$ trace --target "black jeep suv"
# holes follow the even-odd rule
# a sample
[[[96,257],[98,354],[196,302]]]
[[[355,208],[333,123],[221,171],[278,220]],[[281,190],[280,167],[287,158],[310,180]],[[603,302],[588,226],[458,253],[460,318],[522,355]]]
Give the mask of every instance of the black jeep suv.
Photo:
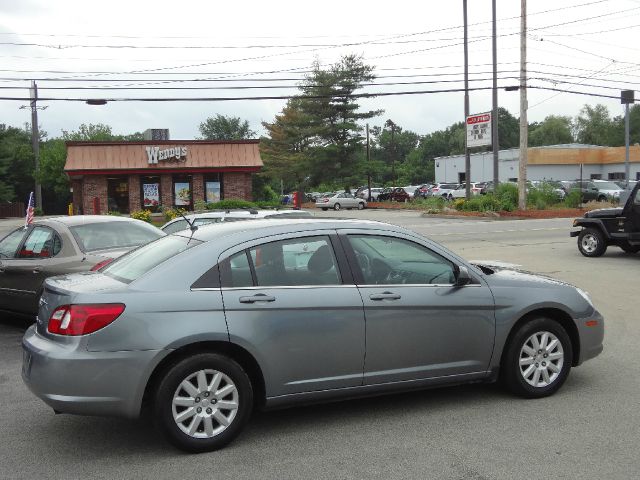
[[[586,257],[597,257],[603,255],[609,245],[617,246],[628,253],[635,253],[640,251],[640,182],[637,182],[623,207],[602,209],[595,210],[585,213],[584,217],[575,219],[573,223],[573,227],[581,227],[581,230],[570,232],[571,237],[578,237],[578,249]]]

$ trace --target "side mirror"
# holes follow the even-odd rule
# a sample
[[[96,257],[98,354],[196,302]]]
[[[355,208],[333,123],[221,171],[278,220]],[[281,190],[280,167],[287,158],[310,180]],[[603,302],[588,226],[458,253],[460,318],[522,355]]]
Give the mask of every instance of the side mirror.
[[[456,270],[456,280],[454,285],[457,286],[463,286],[468,284],[471,282],[471,278],[468,271],[467,267],[463,266],[458,266]]]

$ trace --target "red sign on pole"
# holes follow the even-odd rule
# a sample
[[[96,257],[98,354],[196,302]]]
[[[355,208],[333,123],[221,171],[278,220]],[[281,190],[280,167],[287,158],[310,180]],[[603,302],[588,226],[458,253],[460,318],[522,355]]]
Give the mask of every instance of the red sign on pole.
[[[471,115],[466,118],[467,133],[466,138],[468,148],[473,147],[486,146],[491,145],[492,138],[491,131],[491,113],[483,113],[481,114]]]

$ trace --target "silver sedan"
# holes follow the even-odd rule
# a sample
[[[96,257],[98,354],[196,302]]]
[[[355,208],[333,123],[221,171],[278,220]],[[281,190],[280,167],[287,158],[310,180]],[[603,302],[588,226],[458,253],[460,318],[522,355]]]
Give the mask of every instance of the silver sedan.
[[[343,192],[341,193],[337,193],[330,196],[326,196],[316,199],[316,207],[325,211],[329,209],[340,210],[344,208],[349,209],[356,208],[359,210],[366,208],[367,204],[366,200],[353,196],[351,193]]]
[[[23,378],[31,391],[58,412],[137,418],[144,410],[170,442],[186,451],[197,452],[222,448],[240,433],[255,406],[267,408],[444,385],[502,380],[508,390],[523,397],[538,398],[552,395],[562,386],[572,368],[598,355],[603,349],[604,321],[585,292],[569,284],[496,264],[468,262],[438,244],[401,227],[370,221],[323,219],[277,219],[246,222],[227,222],[169,235],[125,255],[99,271],[47,278],[36,322],[23,336]]]

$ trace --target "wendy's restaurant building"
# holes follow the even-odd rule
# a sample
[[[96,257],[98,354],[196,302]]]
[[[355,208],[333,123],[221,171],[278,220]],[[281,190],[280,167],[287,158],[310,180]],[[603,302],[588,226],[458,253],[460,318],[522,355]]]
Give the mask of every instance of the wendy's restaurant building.
[[[260,170],[263,165],[259,151],[259,140],[223,141],[179,140],[150,140],[130,142],[67,142],[67,155],[65,170],[71,181],[74,213],[99,214],[114,212],[126,214],[143,209],[159,212],[162,207],[193,210],[195,202],[214,202],[224,199],[252,200],[252,175]]]

